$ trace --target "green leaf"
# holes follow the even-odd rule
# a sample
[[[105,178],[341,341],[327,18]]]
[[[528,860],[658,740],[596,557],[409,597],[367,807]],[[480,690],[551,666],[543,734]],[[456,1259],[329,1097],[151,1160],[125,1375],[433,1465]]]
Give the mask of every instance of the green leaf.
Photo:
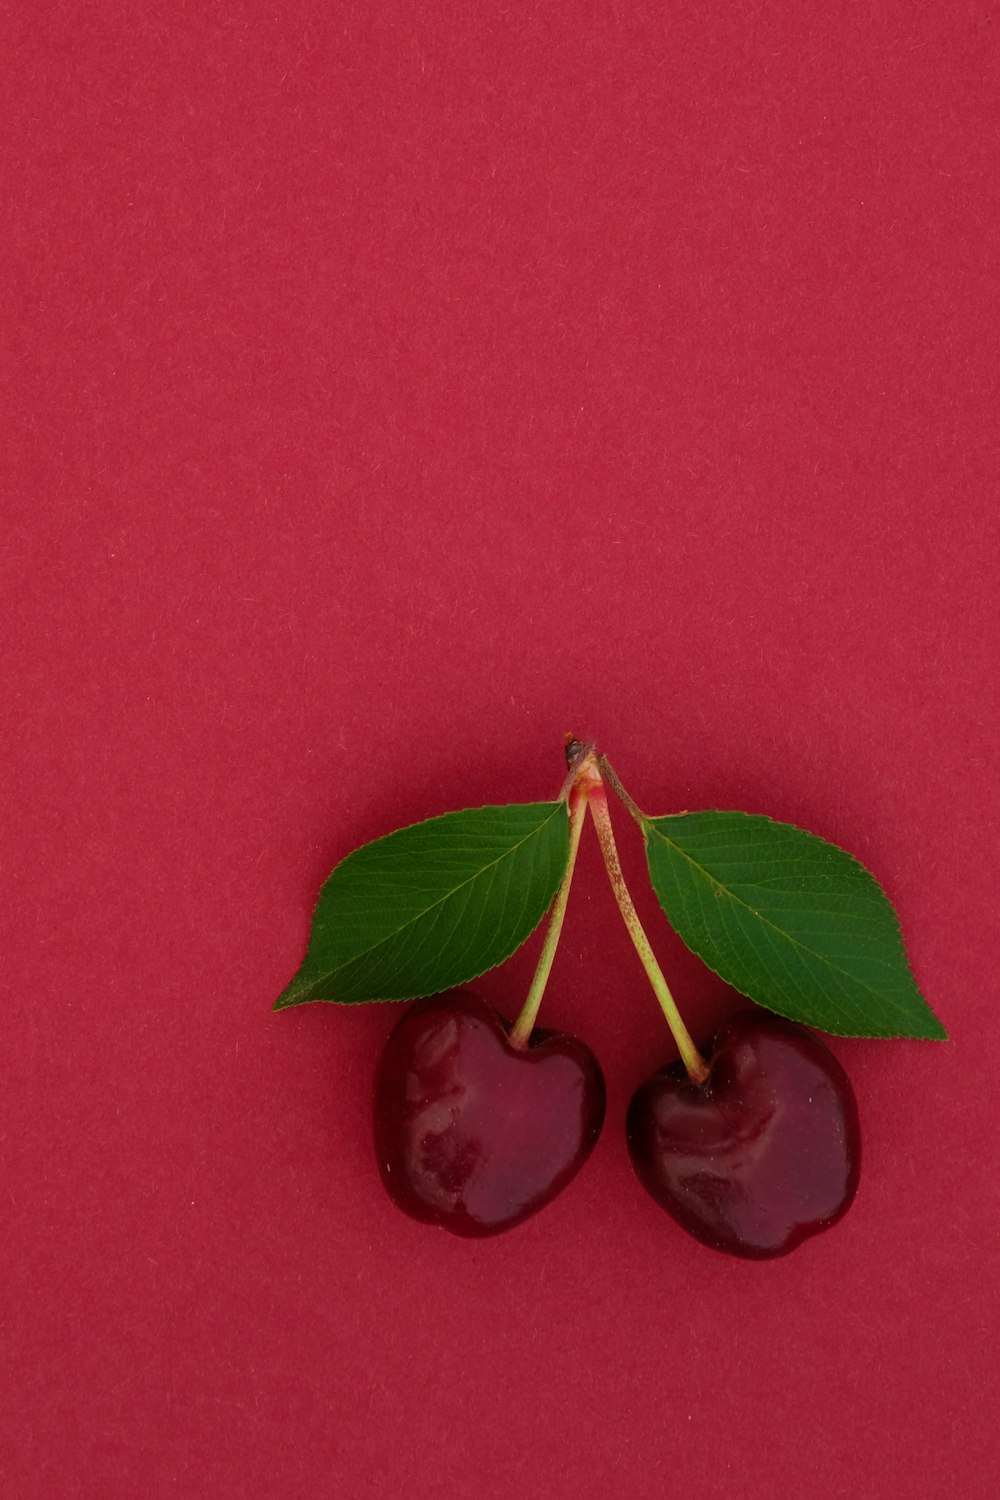
[[[343,1003],[404,999],[437,993],[468,981],[505,960],[528,938],[551,904],[568,862],[568,815],[565,801],[483,807],[450,813],[399,830],[351,852],[335,869],[323,887],[313,918],[310,942],[302,967],[275,1004],[275,1010],[315,1000]]]
[[[845,851],[795,826],[740,812],[703,811],[642,820],[651,880],[662,907],[684,943],[724,980],[766,1008],[829,1033],[847,1036],[945,1038],[946,1032],[920,994],[909,968],[896,913],[872,873]]]

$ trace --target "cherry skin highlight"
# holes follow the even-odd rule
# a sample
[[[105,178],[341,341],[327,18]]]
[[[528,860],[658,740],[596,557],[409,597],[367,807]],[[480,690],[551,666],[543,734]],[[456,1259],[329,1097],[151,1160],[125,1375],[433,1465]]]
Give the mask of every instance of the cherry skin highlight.
[[[860,1131],[855,1095],[845,1071],[827,1047],[808,1029],[761,1011],[734,1015],[717,1033],[709,1060],[709,1076],[701,1088],[690,1082],[681,1064],[672,1065],[639,1086],[627,1114],[627,1144],[637,1176],[653,1197],[687,1231],[706,1244],[729,1254],[758,1259],[780,1256],[837,1222],[853,1202],[860,1175]]]
[[[605,1115],[605,1084],[598,1063],[584,1043],[564,1034],[535,1030],[527,1047],[515,1048],[508,1039],[508,1026],[494,1010],[469,991],[419,1001],[404,1014],[389,1038],[376,1068],[374,1107],[375,1146],[382,1179],[391,1198],[408,1215],[466,1237],[490,1236],[519,1224],[552,1200],[578,1172],[598,1139]]]

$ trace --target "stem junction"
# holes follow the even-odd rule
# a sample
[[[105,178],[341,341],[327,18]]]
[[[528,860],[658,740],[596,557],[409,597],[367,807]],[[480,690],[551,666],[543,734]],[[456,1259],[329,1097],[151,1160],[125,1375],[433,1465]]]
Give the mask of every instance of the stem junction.
[[[626,883],[617,850],[604,783],[605,776],[640,827],[644,817],[603,755],[599,755],[594,744],[583,744],[568,736],[566,752],[570,770],[560,796],[568,801],[570,828],[568,864],[552,906],[547,931],[534,977],[521,1012],[508,1037],[512,1045],[523,1050],[528,1044],[551,969],[562,928],[584,820],[589,809],[593,818],[604,862],[621,915],[657,998],[692,1083],[699,1087],[705,1083],[710,1071],[688,1032],[643,928]]]

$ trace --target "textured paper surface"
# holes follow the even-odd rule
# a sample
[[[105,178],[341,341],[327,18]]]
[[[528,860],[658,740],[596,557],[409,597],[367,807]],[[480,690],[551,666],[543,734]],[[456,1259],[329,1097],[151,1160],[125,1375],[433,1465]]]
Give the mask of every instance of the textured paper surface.
[[[16,5],[6,19],[3,526],[3,1066],[0,1470],[18,1500],[562,1497],[992,1497],[997,1469],[996,922],[998,21],[985,4],[508,6],[405,4]],[[736,806],[801,823],[865,859],[899,908],[918,980],[953,1035],[949,1044],[835,1042],[859,1093],[866,1152],[858,1203],[839,1228],[770,1266],[729,1261],[687,1240],[633,1182],[621,1129],[629,1092],[671,1049],[588,839],[542,1019],[586,1037],[608,1075],[609,1123],[590,1165],[560,1200],[515,1234],[472,1245],[410,1223],[384,1198],[370,1147],[370,1073],[396,1009],[268,1011],[302,957],[312,901],[331,866],[362,840],[454,806],[555,795],[564,731],[596,735],[647,810]],[[733,998],[672,939],[648,894],[640,907],[693,1030],[707,1034]],[[480,986],[512,1013],[529,983],[533,948]],[[641,881],[641,849],[619,817],[626,872]]]

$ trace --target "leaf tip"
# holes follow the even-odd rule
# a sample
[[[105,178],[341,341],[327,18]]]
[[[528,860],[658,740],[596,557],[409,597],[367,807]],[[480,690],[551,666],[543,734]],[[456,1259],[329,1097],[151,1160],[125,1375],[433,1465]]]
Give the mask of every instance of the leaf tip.
[[[312,983],[309,978],[305,976],[301,968],[274,1002],[271,1008],[274,1013],[303,1003],[312,998]]]

